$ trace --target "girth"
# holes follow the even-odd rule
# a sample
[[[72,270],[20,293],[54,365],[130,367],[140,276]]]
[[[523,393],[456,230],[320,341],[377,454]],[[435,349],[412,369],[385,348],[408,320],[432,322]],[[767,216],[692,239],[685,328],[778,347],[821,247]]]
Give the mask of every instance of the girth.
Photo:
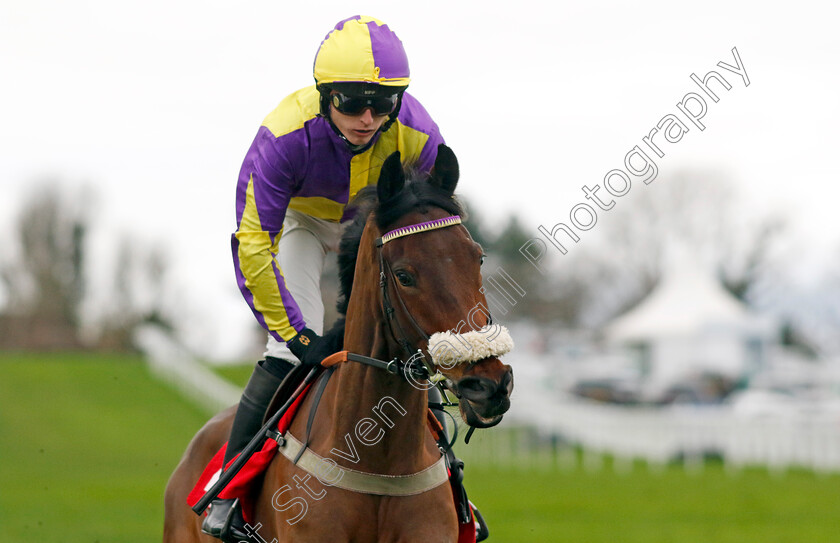
[[[363,472],[340,466],[330,459],[325,459],[308,448],[303,449],[303,444],[287,431],[278,449],[285,457],[294,462],[298,458],[296,465],[317,478],[322,484],[360,493],[387,496],[407,496],[416,495],[433,489],[447,482],[448,475],[443,456],[436,462],[424,470],[408,475],[386,475]]]

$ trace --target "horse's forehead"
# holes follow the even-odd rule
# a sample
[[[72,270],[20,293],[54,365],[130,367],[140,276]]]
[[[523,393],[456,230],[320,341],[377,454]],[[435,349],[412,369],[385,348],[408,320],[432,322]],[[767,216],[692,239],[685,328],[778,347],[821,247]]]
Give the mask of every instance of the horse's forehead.
[[[425,208],[415,210],[405,214],[398,220],[392,228],[396,228],[424,222],[445,217],[451,215],[442,209],[435,207],[423,207]]]
[[[395,244],[389,253],[393,259],[400,259],[407,258],[413,261],[417,260],[427,263],[434,268],[438,268],[446,261],[462,262],[471,256],[473,243],[461,224],[401,238],[401,243]]]

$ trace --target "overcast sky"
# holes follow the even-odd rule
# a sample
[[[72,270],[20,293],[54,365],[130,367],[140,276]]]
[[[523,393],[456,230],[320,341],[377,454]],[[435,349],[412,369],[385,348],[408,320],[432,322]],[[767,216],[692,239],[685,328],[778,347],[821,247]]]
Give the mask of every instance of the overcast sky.
[[[31,0],[0,5],[0,189],[0,242],[8,246],[12,214],[40,178],[53,176],[70,186],[89,185],[98,194],[96,223],[104,232],[129,232],[169,248],[175,269],[205,302],[226,315],[220,326],[226,330],[252,318],[234,286],[228,238],[234,227],[234,188],[241,161],[263,117],[288,93],[312,83],[312,62],[319,42],[337,21],[359,12],[381,18],[403,39],[413,73],[410,90],[429,110],[461,162],[461,188],[488,219],[516,211],[533,231],[568,219],[571,208],[586,200],[581,187],[602,184],[605,173],[624,166],[624,156],[668,114],[680,115],[677,105],[688,92],[702,93],[689,76],[716,70],[732,85],[728,92],[717,86],[720,101],[708,100],[703,132],[691,123],[679,143],[663,143],[664,158],[655,157],[660,177],[648,186],[636,181],[632,191],[652,190],[672,172],[688,167],[724,171],[735,181],[739,209],[747,216],[779,211],[789,217],[808,259],[840,247],[839,187],[837,170],[840,70],[840,37],[835,4],[808,1],[785,5],[762,2],[646,3],[448,2],[230,2],[178,0],[133,2]],[[735,65],[732,48],[736,47],[750,82],[716,64]]]

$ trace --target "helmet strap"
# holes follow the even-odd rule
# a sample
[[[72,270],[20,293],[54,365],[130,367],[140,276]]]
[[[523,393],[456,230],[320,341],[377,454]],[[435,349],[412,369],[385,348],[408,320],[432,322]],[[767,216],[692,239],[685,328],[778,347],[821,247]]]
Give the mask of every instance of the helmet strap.
[[[395,110],[390,114],[388,119],[383,125],[380,130],[383,132],[387,131],[390,127],[397,119],[401,108],[403,95],[405,91],[404,90],[399,93]]]

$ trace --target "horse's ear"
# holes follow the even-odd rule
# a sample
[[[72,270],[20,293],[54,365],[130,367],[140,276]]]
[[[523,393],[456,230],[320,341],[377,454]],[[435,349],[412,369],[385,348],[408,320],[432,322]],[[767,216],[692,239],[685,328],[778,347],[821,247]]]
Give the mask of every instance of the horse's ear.
[[[437,156],[431,173],[430,182],[434,185],[439,187],[449,193],[453,193],[457,184],[459,177],[459,168],[456,156],[450,148],[444,144],[439,144],[437,152]]]
[[[405,174],[401,163],[399,151],[395,151],[385,160],[381,169],[380,175],[377,186],[377,193],[379,202],[384,202],[389,200],[399,193],[403,188],[405,184]]]

